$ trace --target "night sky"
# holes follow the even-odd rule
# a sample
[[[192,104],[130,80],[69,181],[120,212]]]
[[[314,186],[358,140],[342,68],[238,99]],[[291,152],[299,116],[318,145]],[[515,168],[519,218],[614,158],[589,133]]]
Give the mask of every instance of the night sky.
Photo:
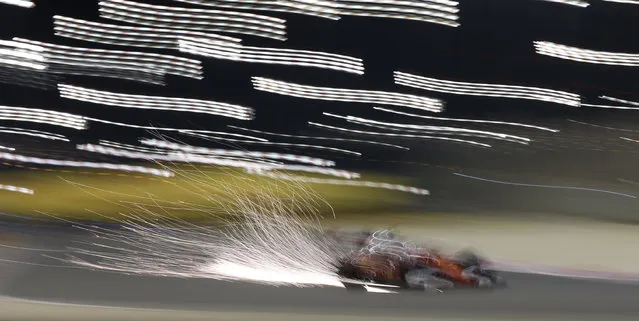
[[[284,42],[240,35],[245,45],[314,50],[342,54],[362,58],[367,72],[362,76],[318,69],[244,63],[190,56],[204,62],[205,80],[198,80],[169,76],[166,86],[155,86],[120,80],[76,76],[63,78],[64,83],[117,92],[208,99],[256,108],[256,119],[248,122],[219,117],[181,114],[158,111],[134,111],[58,98],[57,90],[47,91],[0,83],[2,105],[45,108],[135,124],[229,131],[226,124],[282,133],[368,139],[372,137],[347,135],[309,127],[308,120],[346,127],[345,123],[322,116],[322,111],[404,123],[439,124],[375,111],[371,105],[310,100],[257,91],[252,88],[250,77],[259,76],[317,86],[394,91],[444,99],[446,103],[445,112],[433,116],[524,122],[561,129],[557,134],[481,125],[469,125],[464,127],[520,134],[541,142],[525,146],[496,142],[492,149],[423,140],[417,141],[383,140],[411,147],[411,151],[397,151],[353,145],[348,146],[365,154],[363,159],[333,157],[340,168],[385,170],[407,173],[428,181],[430,173],[424,169],[436,165],[466,169],[488,170],[515,175],[527,173],[521,180],[541,175],[564,175],[568,178],[588,180],[592,184],[601,181],[608,183],[621,178],[639,182],[636,166],[639,144],[619,140],[620,135],[639,140],[639,111],[568,107],[557,104],[524,100],[451,95],[398,86],[393,83],[393,71],[398,70],[434,78],[471,82],[535,86],[582,94],[583,103],[615,105],[596,98],[602,94],[639,102],[637,68],[579,63],[535,54],[532,41],[543,40],[588,49],[616,52],[639,53],[635,30],[639,30],[639,6],[593,1],[589,7],[583,8],[536,0],[460,0],[460,27],[455,28],[422,22],[364,17],[344,17],[339,21],[275,12],[255,12],[286,19],[288,40]],[[36,0],[37,7],[29,9],[0,5],[2,40],[17,37],[72,46],[123,50],[150,51],[142,48],[114,47],[53,36],[53,14],[114,24],[124,23],[99,18],[97,1],[79,0]],[[98,138],[133,143],[145,132],[92,123],[89,132],[80,132],[52,127],[46,129],[74,137],[69,149],[79,142],[97,142]],[[143,0],[147,3],[185,7],[198,7],[171,1]],[[567,119],[627,130],[603,129],[571,122]],[[213,143],[179,137],[194,144],[216,147]],[[168,54],[188,56],[174,51],[164,51]],[[32,124],[24,124],[24,128],[39,128]],[[402,109],[412,114],[421,111]],[[423,186],[436,191],[436,186]],[[301,154],[305,151],[289,150]]]

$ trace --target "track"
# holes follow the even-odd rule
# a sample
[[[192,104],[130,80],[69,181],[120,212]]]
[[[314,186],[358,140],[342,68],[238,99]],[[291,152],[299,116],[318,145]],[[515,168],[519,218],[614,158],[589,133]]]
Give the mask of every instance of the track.
[[[129,307],[193,310],[287,312],[383,316],[432,316],[456,318],[463,317],[491,318],[500,316],[553,317],[565,316],[591,318],[636,320],[639,315],[639,286],[634,285],[521,274],[505,274],[510,284],[509,289],[490,291],[465,291],[451,292],[437,295],[411,292],[395,294],[356,293],[337,288],[302,289],[298,288],[262,286],[250,284],[222,282],[202,279],[183,279],[134,276],[64,267],[54,267],[5,262],[1,264],[2,274],[11,276],[1,279],[0,292],[4,295],[26,299],[69,303]],[[68,233],[47,232],[46,234],[29,237],[28,246],[44,249],[63,249],[72,240]],[[58,261],[43,257],[42,252],[3,248],[2,257],[18,261],[48,265],[61,265]]]

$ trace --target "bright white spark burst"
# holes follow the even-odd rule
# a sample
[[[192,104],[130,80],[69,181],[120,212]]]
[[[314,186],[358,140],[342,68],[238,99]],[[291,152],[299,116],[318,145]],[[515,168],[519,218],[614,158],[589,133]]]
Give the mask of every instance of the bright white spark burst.
[[[205,173],[190,169],[182,171],[175,170],[176,175],[188,182],[184,188],[210,201],[210,207],[191,206],[182,202],[170,202],[154,199],[152,203],[163,205],[159,209],[141,204],[130,205],[131,211],[125,215],[124,228],[120,230],[106,229],[98,227],[85,227],[100,237],[89,244],[71,248],[72,254],[62,259],[83,267],[133,274],[255,282],[274,285],[317,286],[343,286],[336,274],[336,260],[340,253],[337,246],[324,234],[320,222],[319,207],[324,201],[302,185],[273,180],[267,185],[246,183],[247,176],[241,177],[229,173],[229,178],[243,183],[247,188],[239,188],[233,183],[225,184],[207,177]],[[183,210],[199,214],[201,218],[223,222],[215,226],[194,225],[171,214]]]

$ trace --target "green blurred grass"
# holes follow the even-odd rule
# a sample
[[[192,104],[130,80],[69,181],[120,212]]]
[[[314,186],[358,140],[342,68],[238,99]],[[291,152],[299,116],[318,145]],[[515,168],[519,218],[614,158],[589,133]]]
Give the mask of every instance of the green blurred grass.
[[[6,171],[1,174],[0,183],[34,189],[35,195],[28,195],[0,190],[0,211],[13,214],[40,217],[53,216],[66,219],[101,221],[109,221],[123,219],[122,213],[131,213],[132,203],[140,204],[155,213],[177,216],[184,219],[199,220],[211,217],[202,215],[202,209],[215,211],[232,205],[234,194],[241,191],[244,197],[257,198],[266,190],[271,195],[303,197],[309,188],[326,202],[317,203],[323,215],[332,217],[334,212],[339,217],[382,214],[428,196],[417,196],[400,192],[364,187],[342,186],[315,184],[304,185],[302,191],[290,183],[228,169],[207,167],[179,167],[180,174],[171,178],[161,178],[148,175],[137,175],[113,171],[93,170],[29,170],[25,169]],[[411,185],[410,180],[370,173],[362,173],[362,180]],[[145,215],[150,213],[136,211],[137,214]],[[199,211],[188,210],[197,206]],[[172,202],[182,202],[175,206]]]

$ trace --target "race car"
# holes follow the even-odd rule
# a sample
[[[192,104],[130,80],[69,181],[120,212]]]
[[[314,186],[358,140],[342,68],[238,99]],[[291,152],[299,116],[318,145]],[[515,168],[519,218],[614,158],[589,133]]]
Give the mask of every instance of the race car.
[[[348,287],[358,284],[347,280],[357,280],[363,282],[391,285],[409,289],[432,290],[441,291],[456,288],[491,288],[505,286],[505,281],[495,272],[484,269],[479,258],[474,253],[467,251],[461,252],[451,257],[446,256],[431,248],[421,247],[398,238],[390,231],[386,230],[359,233],[349,239],[356,245],[339,261],[338,274],[345,279],[344,285]]]

